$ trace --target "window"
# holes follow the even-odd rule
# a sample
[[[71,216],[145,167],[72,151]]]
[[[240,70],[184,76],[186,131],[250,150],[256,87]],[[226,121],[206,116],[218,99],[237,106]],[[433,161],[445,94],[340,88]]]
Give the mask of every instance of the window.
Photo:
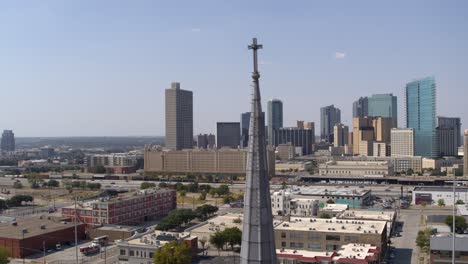
[[[316,233],[309,233],[308,238],[310,240],[318,240],[322,238],[322,236],[320,234]]]
[[[120,255],[125,256],[126,254],[126,250],[122,249],[120,251]]]
[[[286,238],[286,233],[284,232],[281,233],[281,238]]]
[[[283,241],[282,243],[281,241],[281,247],[283,247],[283,248],[287,246],[287,243]]]
[[[340,235],[326,235],[326,240],[329,241],[340,241]]]
[[[359,237],[355,236],[345,236],[344,241],[349,242],[357,242],[359,241]]]
[[[290,233],[290,239],[303,239],[304,237],[305,236],[301,233]]]
[[[149,253],[149,258],[153,259],[152,258],[154,257],[154,253],[152,252]]]
[[[339,249],[339,246],[335,245],[328,245],[327,243],[326,248],[326,250],[329,251],[335,251]]]
[[[135,256],[135,252],[132,250],[129,251],[129,256]]]
[[[308,245],[308,249],[313,250],[320,251],[321,249],[321,244],[319,243],[309,243]]]

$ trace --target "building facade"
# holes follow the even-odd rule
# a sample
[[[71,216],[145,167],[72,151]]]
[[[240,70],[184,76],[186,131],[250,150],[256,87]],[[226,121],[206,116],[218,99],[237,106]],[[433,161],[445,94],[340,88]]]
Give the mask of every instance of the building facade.
[[[321,131],[320,135],[322,140],[331,143],[333,143],[334,138],[333,131],[335,125],[339,123],[341,123],[341,113],[340,109],[334,107],[334,105],[329,105],[331,106],[322,107],[321,110],[321,122],[320,120]]]
[[[319,201],[315,199],[294,197],[289,191],[285,190],[280,190],[278,191],[272,192],[271,197],[272,212],[274,215],[285,216],[297,216],[308,217],[317,216],[319,208]]]
[[[165,90],[165,109],[166,135],[165,139],[167,148],[179,150],[182,149],[191,149],[193,145],[193,93],[190,91],[180,89],[180,83],[175,82],[171,84],[171,88]]]
[[[2,134],[1,143],[1,150],[7,152],[11,152],[15,151],[15,138],[14,134],[12,130],[4,130]]]
[[[467,128],[464,132],[464,152],[463,156],[464,164],[463,174],[464,176],[468,176],[468,130]]]
[[[353,118],[362,118],[368,116],[369,116],[368,111],[368,98],[366,97],[360,97],[359,99],[354,102],[353,103]]]
[[[406,128],[414,128],[415,144],[415,155],[426,157],[437,157],[439,153],[438,149],[436,125],[436,87],[435,80],[432,76],[411,82],[406,85]]]
[[[415,151],[414,150],[414,129],[411,128],[407,129],[399,129],[395,128],[391,130],[391,157],[410,157],[414,156]]]
[[[241,133],[240,123],[238,122],[217,122],[216,135],[217,148],[229,147],[230,148],[239,148],[241,143],[241,137],[240,133]]]
[[[444,156],[457,156],[458,152],[458,147],[462,145],[461,140],[461,123],[460,118],[443,117],[439,116],[437,118],[437,126],[438,144],[439,156],[443,157]]]
[[[335,147],[341,147],[347,145],[348,145],[349,129],[349,127],[339,123],[334,126],[334,139],[333,143]]]
[[[373,117],[378,117],[391,118],[391,127],[396,129],[398,122],[398,114],[397,97],[392,94],[375,94],[368,98],[368,116]]]
[[[457,187],[455,191],[455,199],[453,193],[453,187],[437,186],[432,187],[426,186],[418,186],[413,189],[412,198],[412,205],[418,205],[424,203],[428,205],[437,204],[439,200],[443,200],[446,206],[452,206],[459,200],[463,201],[464,205],[468,203],[468,188],[462,187]]]
[[[269,145],[273,145],[273,140],[272,142],[273,134],[275,129],[278,129],[283,127],[283,102],[277,99],[273,99],[268,101],[267,106],[267,128],[268,130],[267,137]]]
[[[115,198],[104,198],[91,202],[86,206],[78,206],[76,213],[75,210],[74,206],[66,207],[62,208],[62,216],[67,217],[74,221],[76,214],[78,218],[78,222],[94,226],[110,224],[123,225],[136,225],[148,221],[156,220],[165,216],[172,210],[176,208],[176,194],[175,190],[163,189],[158,189],[148,189],[126,195],[122,195]]]
[[[313,153],[313,145],[315,142],[315,130],[311,129],[292,127],[287,128],[283,128],[275,129],[273,133],[272,143],[275,147],[281,144],[290,144],[296,147],[302,147],[302,155],[308,155]]]
[[[197,137],[197,148],[202,149],[212,149],[216,146],[215,135],[211,134],[199,134]]]
[[[335,176],[362,176],[371,175],[392,176],[394,173],[393,163],[386,161],[330,161],[319,165],[319,175],[324,176],[330,175]]]

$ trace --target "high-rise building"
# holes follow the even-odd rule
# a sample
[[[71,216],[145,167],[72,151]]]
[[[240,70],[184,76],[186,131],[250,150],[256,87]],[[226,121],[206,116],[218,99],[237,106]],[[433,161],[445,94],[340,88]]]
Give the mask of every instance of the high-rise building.
[[[392,118],[392,128],[396,128],[398,123],[398,115],[397,108],[398,110],[397,101],[397,97],[392,94],[375,94],[368,98],[368,116],[373,117],[379,117]]]
[[[239,148],[241,141],[240,132],[241,134],[240,123],[238,122],[217,122],[216,135],[216,144],[218,148],[228,147],[233,148]]]
[[[272,140],[271,141],[273,134],[273,130],[284,127],[283,126],[283,104],[281,100],[275,99],[273,99],[268,101],[267,107],[268,123],[268,141],[269,145],[273,145]]]
[[[368,116],[368,98],[366,97],[360,97],[359,99],[354,102],[353,103],[353,118],[360,117],[364,117]]]
[[[432,76],[422,79],[411,82],[406,85],[406,124],[407,128],[413,128],[415,137],[415,156],[432,157],[438,157],[438,150],[436,124],[436,87],[435,80]]]
[[[215,135],[211,134],[199,134],[197,137],[197,148],[202,149],[211,149],[215,147]]]
[[[313,145],[315,142],[315,133],[314,129],[303,128],[293,127],[288,127],[286,128],[281,128],[273,130],[273,146],[277,147],[282,144],[290,144],[293,146],[302,148],[302,154],[307,155],[312,154],[313,150]]]
[[[257,44],[257,40],[254,37],[253,44],[248,47],[253,50],[254,60],[254,69],[252,74],[253,86],[249,140],[244,198],[244,214],[242,234],[241,253],[240,251],[241,264],[276,264],[277,260],[275,246],[275,241],[273,229],[273,223],[270,194],[269,179],[267,172],[266,144],[264,124],[261,117],[261,103],[259,83],[259,79],[260,75],[258,71],[257,60],[257,50],[263,47]]]
[[[375,141],[374,134],[374,130],[372,122],[372,118],[368,117],[361,118],[353,118],[353,154],[358,155],[363,155],[368,156],[373,148],[373,141]]]
[[[334,126],[334,145],[335,147],[339,147],[344,146],[348,144],[349,131],[349,127],[339,123]]]
[[[329,105],[331,106],[322,107],[321,110],[321,139],[330,143],[333,143],[334,138],[333,134],[333,130],[336,123],[341,123],[341,113],[340,109],[334,107],[334,105]]]
[[[395,128],[391,130],[391,157],[410,157],[414,156],[414,129],[411,128],[407,129],[399,129]]]
[[[193,92],[180,89],[180,83],[175,82],[171,84],[171,88],[165,90],[165,109],[166,135],[165,139],[167,148],[180,150],[181,149],[191,149],[193,145]]]
[[[374,140],[378,142],[383,142],[389,144],[391,140],[391,130],[393,127],[393,119],[388,117],[372,117],[372,126],[374,130]]]
[[[246,112],[241,114],[241,123],[240,121],[241,127],[241,147],[245,148],[246,147],[248,146],[249,130],[250,116],[250,112]],[[266,120],[264,118],[265,113],[263,111],[262,113],[262,120]]]
[[[2,135],[1,142],[1,150],[4,151],[10,152],[15,151],[15,138],[14,134],[12,130],[4,130]]]
[[[457,156],[458,148],[461,144],[461,123],[460,118],[443,117],[439,116],[437,118],[437,125],[436,130],[437,128],[439,156]]]
[[[464,172],[463,176],[467,177],[468,175],[468,130],[467,128],[464,132],[464,153],[463,157],[464,163]]]

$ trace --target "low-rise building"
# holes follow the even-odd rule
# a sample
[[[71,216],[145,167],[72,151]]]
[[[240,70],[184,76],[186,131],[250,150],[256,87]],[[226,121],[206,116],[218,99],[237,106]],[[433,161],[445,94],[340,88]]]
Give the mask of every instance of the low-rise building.
[[[341,247],[349,243],[370,244],[378,247],[385,251],[387,244],[387,224],[385,221],[353,220],[342,220],[334,218],[330,219],[308,218],[291,217],[290,221],[281,223],[274,228],[275,236],[275,243],[277,248],[316,251],[339,251]]]
[[[466,205],[468,202],[468,188],[464,187],[456,187],[455,198],[453,196],[453,187],[436,186],[432,187],[433,186],[419,186],[414,188],[412,198],[412,205],[418,205],[424,203],[429,205],[433,204],[437,204],[439,200],[443,201],[445,205],[450,206],[454,205],[454,201],[455,202],[459,200],[463,201]]]
[[[393,163],[386,161],[330,161],[319,165],[319,174],[322,176],[332,175],[335,176],[360,176],[373,175],[390,176],[394,174],[393,167]]]
[[[391,210],[380,211],[364,210],[360,210],[350,209],[352,210],[347,210],[337,215],[337,219],[356,220],[368,220],[383,221],[387,222],[387,228],[389,237],[394,228],[397,215],[395,211]]]
[[[277,257],[280,264],[306,264],[329,263],[331,264],[336,263],[351,263],[374,264],[380,263],[381,257],[381,253],[378,247],[367,244],[357,244],[347,244],[342,246],[341,249],[335,252],[321,251],[296,250],[288,249],[277,249]]]
[[[36,216],[34,217],[18,219],[12,222],[0,223],[0,247],[4,247],[12,258],[23,258],[41,252],[45,249],[55,249],[57,244],[61,244],[74,243],[75,239],[75,225],[60,219],[43,216]],[[77,226],[77,237],[79,241],[85,239],[85,225],[80,223]]]
[[[460,165],[464,164],[462,159],[458,159],[454,157],[446,157],[442,159],[438,159],[424,158],[422,159],[422,163],[423,169],[431,169],[435,170],[439,169],[439,170],[443,167],[451,167],[454,165]]]
[[[243,215],[241,214],[227,213],[229,214],[219,215],[210,219],[206,222],[204,224],[198,225],[189,230],[185,230],[190,232],[192,236],[197,236],[199,241],[209,241],[211,236],[218,231],[222,231],[227,228],[238,227],[241,231],[243,227],[242,223],[243,219]]]
[[[176,190],[153,188],[155,189],[148,189],[121,195],[111,198],[103,198],[83,204],[78,205],[75,214],[75,207],[71,206],[62,208],[62,216],[67,217],[74,221],[76,213],[78,222],[95,226],[100,225],[111,224],[134,225],[166,216],[172,210],[176,208]]]
[[[319,201],[319,203],[327,203],[328,201],[332,201],[336,204],[343,204],[347,205],[351,208],[354,208],[369,204],[371,200],[371,190],[362,188],[340,187],[327,186],[325,187],[312,187],[302,187],[294,191],[295,198],[296,197],[311,198]]]
[[[186,243],[191,249],[193,255],[196,255],[198,250],[198,240],[196,236],[191,236],[189,232],[181,233],[165,232],[157,231],[156,232],[137,238],[126,241],[118,241],[116,244],[118,248],[119,256],[118,254],[119,263],[136,264],[150,264],[154,263],[154,259],[153,259],[155,252],[166,244],[174,241],[178,241],[178,243]]]
[[[343,212],[349,208],[349,205],[345,204],[332,204],[326,203],[323,208],[320,209],[320,214],[318,215],[327,214],[332,217],[336,217]]]
[[[445,263],[452,263],[452,246],[453,236],[433,236],[430,240],[430,264]],[[468,236],[464,235],[457,235],[455,239],[455,253],[456,263],[468,263]]]

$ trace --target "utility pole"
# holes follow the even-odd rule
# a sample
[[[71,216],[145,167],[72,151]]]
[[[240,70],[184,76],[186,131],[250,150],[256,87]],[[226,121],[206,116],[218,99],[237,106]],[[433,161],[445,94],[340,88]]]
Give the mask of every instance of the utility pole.
[[[452,222],[453,236],[452,239],[452,264],[455,264],[455,252],[456,234],[456,219],[455,221],[456,215],[456,177],[454,172],[453,185],[453,210],[452,215],[453,213]]]
[[[45,241],[44,239],[43,244],[43,263],[46,264],[46,258],[45,260],[46,256]]]

